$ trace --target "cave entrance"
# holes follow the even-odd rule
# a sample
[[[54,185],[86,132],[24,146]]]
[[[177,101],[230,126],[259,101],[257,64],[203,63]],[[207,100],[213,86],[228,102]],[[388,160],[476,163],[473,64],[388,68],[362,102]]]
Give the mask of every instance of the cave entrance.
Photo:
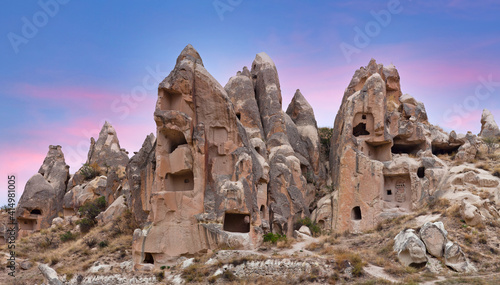
[[[250,215],[248,214],[230,213],[225,213],[223,226],[223,230],[226,231],[231,232],[246,233],[250,232]]]
[[[42,213],[43,212],[39,209],[35,209],[31,210],[30,214],[33,215],[41,215]]]
[[[352,208],[351,213],[351,219],[354,220],[361,220],[362,218],[361,210],[359,206],[356,206]]]
[[[395,138],[393,141],[393,145],[391,148],[391,152],[394,154],[404,154],[415,155],[421,150],[425,149],[425,142],[408,142],[401,139]]]
[[[154,264],[154,259],[152,253],[149,253],[145,252],[144,254],[144,258],[143,263],[146,264]]]
[[[452,146],[446,145],[447,146],[433,144],[432,147],[432,151],[433,155],[453,155],[457,153],[461,145],[456,146]]]
[[[190,170],[186,170],[181,172],[173,174],[169,173],[166,175],[165,180],[165,187],[166,191],[190,191],[194,190],[194,176],[192,171]]]
[[[353,130],[353,134],[355,137],[367,135],[370,135],[366,128],[366,124],[364,123],[360,123],[354,127]]]

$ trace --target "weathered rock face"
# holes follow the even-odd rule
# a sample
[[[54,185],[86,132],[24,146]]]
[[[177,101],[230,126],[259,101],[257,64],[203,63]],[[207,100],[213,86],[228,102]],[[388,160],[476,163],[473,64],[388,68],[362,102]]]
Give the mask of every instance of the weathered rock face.
[[[252,65],[251,74],[253,80],[256,98],[262,121],[268,155],[268,163],[270,168],[268,190],[270,215],[269,220],[273,232],[285,233],[291,236],[293,232],[293,223],[304,215],[309,216],[309,204],[314,197],[314,189],[307,186],[307,182],[302,172],[307,167],[296,154],[287,136],[286,115],[282,110],[282,100],[278,74],[274,63],[266,53],[258,53]]]
[[[150,134],[145,140],[140,150],[131,158],[129,163],[126,168],[128,184],[130,192],[127,196],[127,200],[136,221],[139,225],[143,225],[147,220],[147,218],[151,210],[151,204],[150,200],[152,187],[154,183],[156,164],[156,139],[154,134]]]
[[[60,146],[54,146],[50,145],[48,153],[38,173],[29,179],[26,185],[23,193],[19,201],[16,211],[16,218],[19,224],[19,236],[24,236],[34,231],[49,227],[53,218],[55,218],[62,210],[62,202],[69,177],[69,166],[65,164],[64,156]]]
[[[320,164],[320,147],[317,126],[313,109],[302,94],[298,88],[288,107],[286,113],[290,117],[286,118],[287,124],[287,131],[288,137],[296,153],[302,155],[307,161],[308,165],[305,165],[308,169],[303,171],[308,182],[325,180],[325,170],[321,168],[322,164]],[[298,137],[292,136],[292,132],[289,131],[291,124],[289,122],[288,118],[292,120],[295,125],[299,135]],[[303,168],[304,164],[300,167]]]
[[[99,134],[98,141],[91,137],[91,144],[89,149],[87,162],[68,180],[63,202],[64,216],[73,216],[77,212],[78,208],[88,201],[91,201],[101,196],[104,196],[108,205],[113,203],[116,198],[128,191],[128,185],[126,170],[129,160],[127,153],[124,149],[120,148],[119,141],[115,130],[110,123],[105,122]],[[96,176],[85,176],[85,170],[90,170],[94,171]]]
[[[446,168],[434,154],[453,152],[465,143],[465,139],[459,139],[455,136],[449,135],[428,123],[424,106],[409,95],[401,95],[398,72],[393,65],[386,67],[371,60],[369,65],[356,71],[345,93],[335,121],[331,145],[330,162],[334,190],[339,191],[333,204],[333,224],[326,226],[336,231],[361,231],[373,228],[382,219],[410,212],[421,204],[433,191],[441,181]]]
[[[492,114],[488,109],[484,109],[481,118],[481,131],[479,135],[479,136],[484,137],[493,137],[500,136],[500,130],[494,119],[493,115]]]

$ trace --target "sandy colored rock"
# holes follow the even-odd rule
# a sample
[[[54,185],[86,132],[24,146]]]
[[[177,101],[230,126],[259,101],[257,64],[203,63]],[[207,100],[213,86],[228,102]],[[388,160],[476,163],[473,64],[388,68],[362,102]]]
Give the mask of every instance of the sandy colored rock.
[[[417,265],[427,262],[426,252],[426,248],[424,244],[414,232],[415,231],[411,229],[407,229],[402,231],[395,237],[394,250],[398,255],[399,260],[404,266]]]
[[[421,239],[425,245],[427,250],[432,256],[437,257],[443,257],[444,253],[445,246],[447,242],[447,232],[444,228],[443,222],[438,222],[432,223],[427,221],[421,228],[419,234]]]
[[[62,212],[62,201],[65,194],[66,184],[69,178],[69,167],[65,162],[63,153],[60,146],[54,146],[50,145],[48,153],[38,173],[31,177],[26,184],[24,191],[18,203],[15,216],[19,224],[19,236],[24,236],[34,231],[50,227],[52,220]]]
[[[489,137],[493,137],[500,136],[500,131],[498,126],[495,120],[493,115],[488,109],[484,109],[482,113],[481,120],[481,130],[479,134],[479,136],[484,137],[482,138]]]

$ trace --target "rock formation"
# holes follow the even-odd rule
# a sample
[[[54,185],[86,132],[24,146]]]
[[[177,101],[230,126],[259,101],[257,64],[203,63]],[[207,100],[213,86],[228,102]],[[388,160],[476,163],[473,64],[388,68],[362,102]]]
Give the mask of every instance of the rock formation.
[[[488,109],[484,109],[482,113],[481,120],[481,130],[479,136],[484,137],[482,138],[489,137],[495,137],[500,136],[500,131],[498,126],[496,123],[492,114]]]
[[[189,44],[178,57],[175,68],[159,87],[159,94],[154,116],[157,127],[157,139],[155,149],[156,161],[149,166],[150,142],[146,143],[137,155],[137,166],[132,166],[127,170],[134,204],[144,218],[149,213],[144,230],[134,232],[134,262],[138,268],[149,263],[163,263],[176,256],[195,253],[223,245],[246,248],[252,248],[258,245],[264,231],[270,231],[292,235],[295,221],[309,215],[309,207],[314,197],[314,186],[308,184],[305,177],[309,171],[313,180],[320,174],[317,130],[312,109],[299,91],[290,108],[291,118],[282,110],[280,86],[276,67],[267,54],[261,53],[256,56],[250,72],[246,67],[229,81],[224,88],[206,71],[199,53]],[[295,151],[288,138],[292,137],[297,146]],[[290,137],[289,130],[296,133]]]
[[[367,67],[363,67],[356,71],[344,94],[341,106],[335,120],[331,147],[330,164],[332,171],[333,187],[336,191],[332,204],[332,222],[326,227],[338,231],[363,231],[374,227],[380,220],[392,216],[410,212],[426,201],[425,198],[433,195],[437,185],[442,182],[442,177],[445,173],[445,166],[435,155],[456,152],[467,142],[466,136],[458,136],[453,132],[449,135],[428,123],[424,106],[409,95],[402,95],[399,80],[399,74],[395,67],[391,65],[386,67],[371,60]],[[462,156],[466,156],[467,150],[463,150]]]
[[[18,203],[15,216],[19,224],[19,236],[24,236],[34,231],[49,227],[53,218],[55,218],[62,210],[62,200],[64,196],[67,182],[69,177],[69,167],[65,162],[64,155],[60,146],[54,146],[50,145],[48,153],[38,173],[33,176],[28,180],[23,193]]]

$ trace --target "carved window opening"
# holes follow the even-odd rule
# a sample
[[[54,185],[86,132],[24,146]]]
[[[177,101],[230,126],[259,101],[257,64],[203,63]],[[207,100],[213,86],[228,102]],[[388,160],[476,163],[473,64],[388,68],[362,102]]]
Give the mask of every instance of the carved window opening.
[[[194,190],[194,177],[193,172],[189,170],[190,171],[185,171],[173,174],[169,173],[166,175],[165,180],[165,185],[166,191],[190,191]]]
[[[179,112],[182,108],[182,95],[180,92],[173,90],[165,89],[161,89],[160,92],[163,96],[162,95],[161,108],[163,110],[179,110]]]
[[[239,112],[237,112],[236,115],[239,121],[240,119],[241,121],[241,113]]]
[[[154,259],[152,254],[150,253],[146,253],[145,252],[144,257],[143,263],[146,264],[154,264]]]
[[[390,190],[386,190],[386,192],[388,196],[392,195],[392,190],[388,189]]]
[[[19,226],[21,230],[26,230],[33,231],[35,228],[35,220],[23,220],[22,223],[19,223]]]
[[[166,140],[166,147],[168,151],[168,153],[171,153],[181,145],[183,145],[187,144],[186,138],[182,132],[175,130],[168,130],[164,133]]]
[[[359,206],[356,206],[355,208],[354,206],[351,212],[351,219],[354,220],[361,220],[362,218],[361,210]]]
[[[425,176],[425,167],[419,167],[417,171],[417,176],[420,178],[424,178]]]
[[[393,146],[391,148],[391,152],[394,154],[409,154],[416,155],[419,151],[424,149],[425,147],[425,143],[415,142],[407,142],[399,138],[395,138],[393,142]]]
[[[367,135],[370,135],[366,128],[366,124],[364,123],[360,123],[355,127],[353,129],[353,134],[355,137]]]
[[[223,229],[224,231],[233,232],[246,233],[250,232],[250,215],[248,214],[229,213],[225,213],[224,220]]]
[[[42,213],[40,209],[34,209],[32,210],[31,210],[30,214],[33,215],[41,215]]]

